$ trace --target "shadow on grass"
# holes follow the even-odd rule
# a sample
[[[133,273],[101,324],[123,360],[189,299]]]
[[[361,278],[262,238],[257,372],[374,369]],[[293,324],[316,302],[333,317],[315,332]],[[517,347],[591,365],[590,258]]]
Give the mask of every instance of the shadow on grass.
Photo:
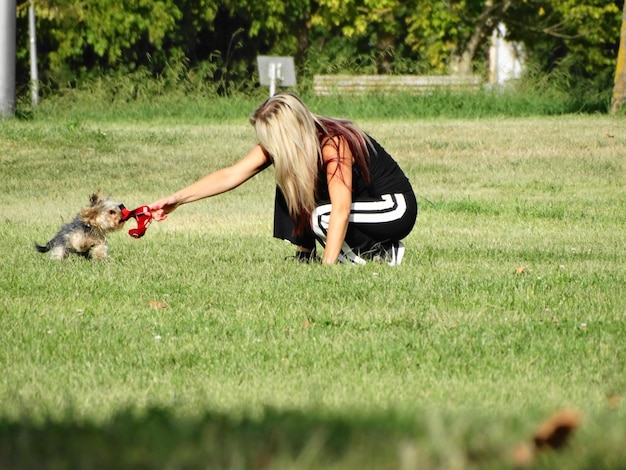
[[[575,469],[600,468],[623,468],[624,452],[615,440],[598,439],[590,443],[588,437],[555,452],[545,451],[523,465],[516,461],[510,444],[519,442],[519,432],[528,437],[528,427],[514,418],[499,420],[495,426],[481,419],[468,421],[448,418],[427,412],[418,416],[408,416],[392,413],[370,416],[336,417],[313,412],[265,410],[253,416],[237,416],[211,412],[193,418],[177,416],[172,410],[154,408],[142,412],[124,410],[104,424],[95,424],[68,417],[61,420],[30,421],[0,421],[0,469],[256,469],[342,469],[510,469],[530,466],[534,469],[568,468]]]
[[[0,422],[0,468],[271,468],[321,468],[351,462],[346,468],[363,468],[363,462],[380,469],[396,458],[398,441],[409,438],[415,431],[410,423],[402,423],[393,419],[382,422],[378,420],[364,421],[317,417],[297,412],[281,412],[267,410],[259,417],[235,417],[214,413],[206,414],[200,418],[182,418],[162,409],[153,409],[140,413],[129,411],[121,412],[105,424],[96,425],[65,418],[62,422],[49,420],[41,423],[25,422]]]

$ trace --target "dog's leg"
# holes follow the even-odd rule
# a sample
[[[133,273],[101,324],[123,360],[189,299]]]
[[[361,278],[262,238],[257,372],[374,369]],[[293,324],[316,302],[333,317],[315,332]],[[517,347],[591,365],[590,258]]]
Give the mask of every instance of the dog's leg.
[[[91,258],[100,259],[106,259],[107,257],[108,252],[108,248],[106,244],[100,244],[92,247],[90,251],[90,256]]]
[[[52,248],[50,255],[50,259],[54,260],[58,260],[67,258],[69,254],[69,253],[68,249],[67,251],[64,246],[56,246]]]

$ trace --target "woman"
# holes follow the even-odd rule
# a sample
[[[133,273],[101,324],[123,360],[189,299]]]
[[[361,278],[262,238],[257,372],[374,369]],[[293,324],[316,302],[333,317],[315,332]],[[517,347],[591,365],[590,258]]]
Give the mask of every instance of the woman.
[[[400,240],[407,236],[413,227],[417,216],[417,202],[409,181],[397,164],[381,146],[349,121],[313,115],[300,99],[289,93],[279,93],[265,101],[251,116],[250,121],[255,128],[259,143],[242,159],[233,165],[214,172],[185,188],[150,204],[155,220],[161,221],[180,205],[222,193],[235,188],[269,166],[274,165],[277,188],[275,205],[274,236],[294,243],[297,247],[296,258],[304,262],[316,259],[316,239],[324,248],[322,263],[333,264],[337,262],[363,264],[368,260],[384,260],[391,265],[400,264],[405,250]]]

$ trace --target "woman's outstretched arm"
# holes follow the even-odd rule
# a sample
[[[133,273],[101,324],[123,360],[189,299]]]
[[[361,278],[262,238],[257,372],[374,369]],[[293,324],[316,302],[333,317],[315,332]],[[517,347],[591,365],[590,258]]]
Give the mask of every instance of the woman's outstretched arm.
[[[234,189],[270,165],[271,161],[260,145],[256,145],[245,157],[234,164],[211,173],[186,187],[170,195],[153,202],[149,206],[156,221],[160,221],[166,219],[167,215],[181,205],[217,195]]]

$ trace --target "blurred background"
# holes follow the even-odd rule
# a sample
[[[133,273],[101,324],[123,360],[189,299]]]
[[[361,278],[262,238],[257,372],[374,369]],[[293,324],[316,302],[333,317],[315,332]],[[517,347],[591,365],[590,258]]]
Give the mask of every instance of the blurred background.
[[[134,88],[141,95],[142,84],[157,82],[159,86],[150,88],[150,94],[165,93],[171,89],[221,96],[250,91],[260,86],[256,63],[257,55],[291,56],[295,59],[300,90],[312,87],[316,75],[354,74],[358,75],[475,76],[485,88],[525,86],[552,87],[584,101],[585,111],[608,111],[615,81],[624,1],[612,0],[420,0],[102,0],[93,3],[81,0],[17,0],[16,93],[18,100],[30,97],[32,77],[37,81],[37,95],[45,97],[70,89],[92,86],[95,79],[114,78],[108,85],[115,94],[115,80],[132,101]],[[36,72],[33,66],[32,47],[36,48]]]

